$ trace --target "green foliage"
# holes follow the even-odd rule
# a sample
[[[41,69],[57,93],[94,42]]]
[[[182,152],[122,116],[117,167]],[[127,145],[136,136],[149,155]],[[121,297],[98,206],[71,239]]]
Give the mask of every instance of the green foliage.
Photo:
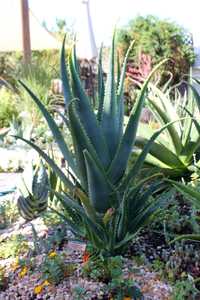
[[[165,67],[164,72],[165,77],[169,72],[173,74],[173,81],[178,83],[183,75],[188,73],[189,67],[193,64],[195,56],[194,51],[191,45],[187,45],[185,41],[186,33],[183,28],[174,23],[165,20],[161,20],[156,17],[152,16],[143,17],[139,16],[129,22],[128,25],[120,29],[118,35],[119,44],[123,53],[126,51],[131,41],[135,39],[135,46],[131,53],[131,57],[136,63],[138,60],[138,58],[141,53],[149,54],[151,56],[153,65],[155,65],[163,59],[167,57],[171,59]]]
[[[33,61],[31,65],[27,66],[21,65],[18,71],[18,77],[24,82],[32,89],[36,92],[43,104],[45,104],[51,110],[54,99],[50,91],[51,87],[51,80],[57,78],[58,74],[53,68],[54,67],[49,66],[48,59],[43,58],[35,60],[36,62]],[[32,123],[32,125],[38,125],[40,122],[41,116],[40,112],[33,102],[30,101],[30,97],[20,85],[18,85],[18,107],[19,111],[26,113],[26,122]]]
[[[6,290],[6,289],[8,285],[8,279],[6,275],[6,271],[5,268],[0,266],[0,291],[2,291]]]
[[[194,205],[194,206],[198,211],[200,208],[200,192],[196,187],[192,187],[192,186],[188,184],[188,185],[185,184],[180,182],[176,182],[171,180],[168,180],[182,195]],[[200,241],[200,234],[195,232],[196,233],[187,234],[183,234],[176,237],[174,241],[179,240],[185,240]]]
[[[23,237],[20,233],[19,235],[14,235],[10,238],[6,239],[5,241],[1,241],[0,246],[0,258],[6,259],[10,257],[12,257],[14,258],[25,253],[28,249],[28,243],[24,236]]]
[[[51,227],[52,226],[57,225],[63,222],[63,219],[56,213],[48,210],[42,214],[42,219],[44,223],[47,227]]]
[[[70,275],[74,270],[74,265],[69,263],[66,263],[63,256],[60,253],[59,255],[55,252],[50,252],[48,256],[45,256],[45,258],[41,266],[42,276],[44,280],[48,280],[51,283],[57,284],[65,277]]]
[[[0,80],[2,80],[7,83],[14,88],[15,88],[16,84],[16,77],[12,75],[15,74],[16,68],[19,63],[22,59],[22,55],[20,55],[20,53],[15,52],[11,53],[9,52],[5,53],[5,52],[0,54]]]
[[[200,127],[198,121],[192,118],[198,116],[197,105],[199,102],[199,96],[192,86],[188,86],[188,90],[183,97],[178,93],[174,100],[170,93],[170,89],[163,91],[151,84],[151,92],[149,95],[147,103],[160,125],[163,126],[173,121],[180,120],[180,122],[176,122],[170,125],[164,133],[153,144],[146,158],[146,167],[162,172],[163,174],[172,178],[178,178],[185,177],[187,180],[195,170],[195,163],[194,159],[199,150],[200,144],[200,139],[199,135],[200,131]],[[141,149],[142,149],[154,132],[147,124],[141,124],[136,142],[136,146]]]
[[[76,286],[74,287],[72,292],[73,298],[75,300],[79,300],[84,299],[84,295],[85,297],[87,293],[87,290],[83,287],[78,285],[74,285]]]
[[[113,279],[108,285],[108,289],[110,292],[114,297],[114,299],[119,300],[123,300],[127,298],[125,297],[135,300],[142,300],[144,299],[141,292],[139,288],[135,285],[134,284],[133,280],[129,279]]]
[[[123,271],[123,266],[124,260],[122,256],[108,257],[96,256],[91,256],[88,261],[84,263],[82,270],[83,274],[94,280],[100,280],[103,282],[107,283],[106,291],[116,299],[120,300],[125,298],[123,297],[130,297],[137,300],[142,299],[142,295],[139,289],[134,284],[133,280],[124,278]]]
[[[166,205],[165,210],[161,210],[161,211],[157,213],[156,218],[151,223],[151,227],[148,229],[158,232],[162,232],[165,238],[166,243],[169,243],[171,239],[173,239],[175,235],[189,233],[198,233],[200,228],[198,222],[196,213],[193,208],[187,200],[174,190],[174,196],[168,205]]]
[[[16,107],[16,100],[15,96],[11,90],[5,87],[1,87],[0,92],[0,128],[7,127],[9,127],[10,123],[13,119],[18,117],[18,110]]]
[[[16,222],[19,218],[19,214],[16,203],[12,200],[14,199],[9,200],[9,199],[5,201],[3,201],[0,205],[0,229],[3,229],[12,224]]]
[[[22,138],[21,139],[35,149],[50,166],[62,182],[64,186],[63,192],[55,192],[55,195],[68,213],[68,217],[63,216],[74,233],[91,241],[95,248],[105,253],[115,254],[123,250],[135,236],[142,226],[148,222],[157,209],[164,203],[168,193],[154,199],[150,197],[157,192],[162,192],[163,185],[162,180],[153,184],[151,177],[137,183],[137,178],[144,160],[153,142],[168,125],[157,131],[151,138],[131,169],[127,172],[128,161],[134,145],[141,111],[146,97],[148,84],[155,72],[164,62],[160,63],[151,73],[144,83],[138,96],[137,102],[132,111],[127,125],[124,131],[123,96],[123,91],[127,60],[132,44],[128,51],[118,81],[115,80],[115,37],[113,37],[110,58],[110,68],[104,94],[104,89],[101,64],[99,66],[99,84],[100,88],[98,93],[99,105],[97,114],[93,109],[81,83],[78,71],[75,48],[70,52],[66,67],[64,43],[61,54],[61,73],[63,84],[66,111],[66,115],[62,118],[69,129],[73,142],[73,152],[69,147],[59,128],[46,108],[38,98],[25,84],[21,83],[26,91],[41,111],[67,164],[67,170],[61,169],[54,160],[35,144]],[[77,217],[81,223],[81,227],[77,222]]]
[[[21,186],[19,188],[20,194],[17,200],[17,203],[20,215],[26,220],[30,221],[39,216],[42,212],[46,210],[48,203],[48,198],[49,182],[47,173],[44,165],[41,160],[40,163],[35,170],[31,164],[27,169],[24,175]]]
[[[5,229],[7,225],[6,218],[6,211],[4,205],[0,205],[0,229]]]
[[[49,253],[52,248],[60,248],[61,245],[63,245],[63,243],[67,241],[66,232],[66,227],[64,226],[61,228],[58,227],[54,228],[53,233],[47,236],[46,238],[38,236],[37,232],[33,224],[31,223],[32,230],[33,244],[31,251],[33,256],[38,255],[39,255],[42,253]]]
[[[96,256],[94,255],[90,257],[88,261],[84,263],[82,270],[83,274],[88,277],[94,280],[101,280],[104,282],[108,282],[112,280],[113,279],[121,278],[121,277],[123,273],[122,269],[123,265],[123,258],[120,256],[110,257]]]
[[[106,291],[115,299],[122,300],[125,296],[130,297],[137,300],[142,299],[142,295],[139,289],[134,284],[133,280],[124,278],[123,272],[123,268],[124,260],[121,256],[109,257],[95,256],[91,256],[88,261],[84,263],[82,270],[83,274],[94,280],[100,280],[103,282],[107,283]]]
[[[199,292],[195,287],[193,281],[190,279],[185,279],[187,280],[183,280],[177,281],[173,288],[172,299],[173,300],[192,300],[199,299],[196,297],[199,297]]]

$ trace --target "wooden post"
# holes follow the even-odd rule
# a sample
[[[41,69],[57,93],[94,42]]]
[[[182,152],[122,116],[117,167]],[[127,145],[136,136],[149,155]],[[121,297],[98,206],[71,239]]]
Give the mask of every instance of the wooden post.
[[[29,15],[29,11],[28,0],[20,0],[21,2],[21,9],[22,27],[22,34],[23,50],[24,62],[25,64],[29,64],[31,60],[31,49],[30,32]]]

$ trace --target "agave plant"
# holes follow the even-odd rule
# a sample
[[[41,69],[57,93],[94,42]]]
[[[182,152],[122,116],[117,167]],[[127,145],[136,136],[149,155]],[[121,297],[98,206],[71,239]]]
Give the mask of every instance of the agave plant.
[[[194,160],[198,159],[198,155],[200,144],[200,128],[199,123],[195,118],[197,115],[198,111],[196,103],[200,103],[200,99],[198,94],[192,85],[188,85],[188,90],[183,97],[177,91],[175,101],[170,95],[170,90],[163,91],[151,83],[151,93],[149,93],[147,103],[161,127],[174,120],[180,119],[180,122],[171,123],[166,130],[153,144],[145,161],[147,168],[153,168],[159,170],[166,175],[172,178],[179,178],[183,177],[187,178],[188,175],[190,175],[194,168]],[[136,146],[141,150],[155,131],[148,126],[148,125],[142,123],[136,141]]]
[[[163,62],[152,71],[142,87],[135,105],[131,112],[127,126],[124,129],[124,113],[123,90],[127,59],[132,46],[131,45],[124,60],[121,71],[115,77],[115,37],[113,37],[110,58],[110,69],[105,87],[104,87],[101,52],[100,53],[98,71],[98,107],[97,111],[92,107],[81,83],[75,51],[75,46],[70,53],[66,64],[65,57],[65,40],[61,52],[61,75],[63,84],[66,113],[62,117],[71,134],[73,142],[73,151],[70,150],[59,128],[46,108],[33,92],[25,85],[21,83],[41,111],[68,166],[68,171],[59,168],[53,159],[35,144],[22,138],[21,139],[34,148],[49,165],[61,180],[64,186],[63,192],[55,192],[55,196],[59,199],[68,213],[66,220],[73,232],[90,240],[95,248],[110,254],[115,254],[129,242],[143,225],[147,222],[164,200],[160,197],[152,198],[153,194],[161,190],[163,186],[162,180],[152,183],[151,178],[146,178],[138,183],[137,178],[144,160],[151,146],[156,138],[167,126],[154,133],[131,169],[127,171],[128,162],[134,145],[141,111],[146,98],[148,84],[153,74]]]
[[[46,210],[48,204],[49,186],[49,181],[47,173],[44,165],[41,161],[34,170],[32,163],[28,165],[22,177],[22,181],[19,187],[19,196],[17,199],[17,203],[18,209],[20,214],[25,220],[30,221],[39,216],[42,212]]]

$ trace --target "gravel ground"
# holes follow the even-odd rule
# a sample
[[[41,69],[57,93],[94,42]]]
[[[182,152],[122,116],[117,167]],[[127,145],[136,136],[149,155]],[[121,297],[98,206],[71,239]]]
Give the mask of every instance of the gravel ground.
[[[93,300],[102,299],[106,300],[111,299],[105,292],[104,288],[107,286],[103,283],[94,281],[82,277],[80,271],[82,264],[81,259],[82,253],[78,251],[67,250],[67,247],[64,251],[68,252],[68,256],[71,262],[79,262],[76,271],[74,271],[73,275],[65,278],[60,284],[56,285],[50,284],[44,287],[41,293],[37,295],[34,292],[34,288],[42,283],[41,278],[41,274],[38,266],[33,272],[29,271],[27,273],[23,278],[20,278],[20,270],[12,271],[8,285],[8,288],[4,291],[0,293],[0,300],[13,300],[17,299],[22,300],[29,300],[38,299],[43,300],[47,299],[52,300],[79,300]],[[144,300],[170,300],[170,295],[172,291],[171,287],[166,283],[161,281],[156,273],[151,272],[144,267],[136,267],[132,260],[126,259],[124,270],[125,277],[133,279],[133,283],[140,287],[144,295]],[[79,290],[81,289],[85,291],[78,299],[75,293],[75,290]],[[42,255],[36,257],[36,265],[39,266],[42,260]],[[13,261],[7,261],[7,272],[11,273],[11,268],[9,265]],[[128,270],[130,266],[135,268],[136,272],[130,274]]]

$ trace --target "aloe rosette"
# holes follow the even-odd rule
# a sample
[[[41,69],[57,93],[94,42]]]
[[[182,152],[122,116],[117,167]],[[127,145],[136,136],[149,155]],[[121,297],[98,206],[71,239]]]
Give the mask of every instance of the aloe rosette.
[[[92,107],[90,100],[82,86],[79,74],[79,68],[74,47],[65,60],[65,40],[61,52],[61,75],[63,84],[65,107],[65,113],[62,117],[65,124],[68,128],[73,140],[73,150],[71,151],[61,131],[51,115],[39,99],[25,84],[21,83],[41,111],[68,166],[68,173],[60,168],[50,156],[35,144],[22,138],[21,139],[34,148],[49,165],[62,182],[64,187],[63,192],[55,192],[55,196],[60,200],[67,213],[64,215],[57,211],[65,220],[73,232],[91,241],[94,247],[107,253],[112,254],[119,252],[135,235],[138,231],[150,218],[163,203],[168,194],[162,197],[158,196],[152,197],[155,193],[162,191],[163,183],[161,179],[153,183],[151,178],[146,178],[139,182],[136,180],[148,152],[155,140],[168,125],[157,131],[150,138],[132,167],[128,170],[128,162],[134,147],[141,111],[148,92],[148,85],[153,75],[163,62],[152,71],[142,87],[135,105],[131,113],[127,124],[124,129],[124,110],[123,91],[127,59],[132,46],[128,50],[120,72],[118,63],[118,68],[117,76],[115,76],[115,36],[113,36],[110,57],[110,66],[106,84],[104,84],[102,64],[102,50],[100,51],[98,69],[98,109]]]

